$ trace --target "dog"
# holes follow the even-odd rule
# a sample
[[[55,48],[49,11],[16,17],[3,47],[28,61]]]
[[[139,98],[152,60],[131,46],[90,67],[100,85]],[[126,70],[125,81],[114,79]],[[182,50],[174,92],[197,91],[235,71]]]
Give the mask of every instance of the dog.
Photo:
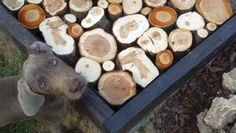
[[[16,121],[22,120],[30,118],[34,118],[45,123],[48,127],[51,132],[54,133],[80,132],[80,130],[76,130],[72,131],[68,129],[62,124],[66,111],[67,105],[67,101],[72,100],[78,100],[82,95],[87,85],[87,82],[84,77],[77,73],[76,73],[74,69],[69,66],[60,59],[54,55],[50,47],[46,44],[42,42],[34,42],[28,50],[29,54],[27,59],[23,65],[23,71],[19,75],[15,76],[7,77],[0,79],[0,127]]]

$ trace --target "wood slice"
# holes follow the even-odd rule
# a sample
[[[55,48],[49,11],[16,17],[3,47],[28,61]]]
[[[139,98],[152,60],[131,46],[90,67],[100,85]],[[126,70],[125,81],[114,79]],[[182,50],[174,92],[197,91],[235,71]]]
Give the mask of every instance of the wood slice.
[[[102,66],[103,70],[107,71],[105,72],[113,71],[115,68],[115,63],[113,61],[109,60],[104,62],[103,62]]]
[[[102,29],[101,28],[97,28],[86,32],[80,37],[79,44],[78,43],[80,53],[82,56],[90,58],[100,63],[104,62],[105,61],[114,59],[115,55],[116,57],[117,50],[117,46],[115,38],[110,34],[106,32]]]
[[[46,15],[44,11],[40,6],[33,4],[29,4],[27,5],[26,5],[22,8],[20,10],[18,14],[18,19],[21,24],[25,27],[29,29],[34,29],[38,28],[40,24],[46,17]]]
[[[88,13],[86,17],[82,20],[81,24],[83,28],[90,28],[94,27],[94,29],[96,24],[97,26],[99,22],[101,25],[98,25],[102,27],[99,27],[100,28],[106,29],[106,25],[104,25],[105,27],[101,26],[103,24],[106,23],[107,20],[105,20],[105,13],[103,8],[96,6],[97,7],[92,7],[90,11]],[[97,28],[99,28],[97,27],[95,27]]]
[[[152,10],[153,9],[149,7],[145,7],[141,10],[141,14],[145,16],[148,16]]]
[[[83,57],[81,57],[76,64],[75,69],[75,71],[85,77],[85,78],[88,82],[93,83],[97,81],[101,75],[102,72],[101,67],[99,63],[89,58]]]
[[[102,8],[105,9],[107,9],[109,4],[107,0],[98,0],[97,5]]]
[[[69,25],[76,22],[77,20],[75,15],[73,14],[67,13],[69,14],[65,14],[63,18],[64,21]]]
[[[108,7],[108,11],[110,20],[114,21],[119,18],[122,14],[122,6],[119,4],[115,3],[111,3]]]
[[[116,106],[121,105],[136,94],[136,85],[134,81],[130,75],[129,74],[129,73],[122,71],[116,71],[112,72],[109,72],[102,75],[99,81],[98,86],[99,93],[105,98],[107,102],[111,104]]]
[[[164,70],[171,66],[173,62],[174,58],[173,53],[169,50],[165,50],[160,52],[156,55],[156,63],[157,67],[161,70]]]
[[[215,31],[217,29],[217,25],[214,23],[207,23],[205,28],[207,29],[209,33]]]
[[[169,43],[169,47],[175,52],[183,52],[187,50],[192,46],[193,38],[192,34],[189,30],[183,29],[176,29],[172,31],[169,35],[168,41]]]
[[[123,0],[108,0],[109,3],[122,3]]]
[[[25,2],[25,0],[2,0],[2,2],[8,9],[12,11],[16,11],[20,9],[22,6],[23,8],[23,6]]]
[[[28,3],[33,4],[37,4],[38,5],[42,3],[44,1],[42,0],[27,0]]]
[[[148,57],[146,56],[144,51],[142,49],[133,47],[130,47],[122,51],[118,54],[117,60],[118,66],[120,66],[122,70],[126,70],[131,72],[134,79],[137,84],[144,88],[159,75],[159,71],[158,70]]]
[[[124,13],[127,14],[134,14],[140,12],[140,11],[142,8],[143,4],[142,0],[123,0],[122,4]]]
[[[138,38],[149,28],[149,24],[148,21],[145,16],[138,14],[134,14],[136,15],[130,15],[122,17],[118,19],[114,22],[113,27],[112,29],[113,33],[119,42],[125,46],[127,43],[127,45],[133,42]]]
[[[45,40],[47,44],[51,46],[54,53],[55,53],[58,55],[67,55],[72,54],[75,50],[74,42],[75,44],[75,42],[73,38],[66,33],[68,26],[60,17],[56,16],[45,19],[40,25],[39,28],[42,33]]]
[[[188,12],[191,11],[195,4],[196,0],[170,0],[171,7],[172,5],[174,9],[175,9],[180,13]]]
[[[66,0],[44,0],[43,2],[43,6],[45,10],[49,15],[50,16],[55,16],[60,14],[60,15],[64,13],[67,7],[67,2],[64,1]]]
[[[70,12],[75,15],[78,19],[79,20],[81,21],[86,16],[88,11],[92,8],[93,2],[92,4],[92,0],[70,0],[69,3]]]
[[[205,29],[200,29],[195,32],[194,33],[194,40],[195,44],[197,44],[203,40],[204,39],[208,37],[209,32]]]
[[[177,14],[175,10],[172,8],[165,6],[161,6],[163,7],[158,7],[152,10],[150,14],[149,13],[149,18],[148,18],[151,25],[157,27],[167,28],[173,25],[174,24],[175,24],[177,18]]]
[[[162,6],[166,4],[167,0],[144,0],[145,4],[151,7],[158,7]]]
[[[152,54],[156,54],[161,51],[165,50],[168,46],[168,42],[167,33],[162,29],[157,27],[153,27],[149,29],[138,39],[137,43],[143,50],[148,52]]]
[[[78,24],[76,23],[72,23],[74,24],[70,24],[67,30],[68,34],[74,38],[77,39],[81,36],[83,32],[83,28]]]
[[[218,25],[220,25],[222,24],[233,15],[233,12],[230,4],[228,0],[196,0],[196,4],[195,6],[198,12],[200,12],[207,21],[210,22],[214,23]]]
[[[186,13],[185,13],[179,16],[177,20],[177,26],[180,28],[186,29],[192,31],[196,31],[196,30],[204,28],[205,24],[205,22],[202,16],[196,12],[188,12]]]

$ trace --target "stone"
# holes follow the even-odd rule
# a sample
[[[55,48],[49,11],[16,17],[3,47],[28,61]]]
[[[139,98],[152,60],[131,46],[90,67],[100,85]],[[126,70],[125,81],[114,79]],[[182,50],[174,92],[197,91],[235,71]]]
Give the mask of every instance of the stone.
[[[224,73],[222,77],[223,78],[222,83],[224,88],[229,90],[233,92],[236,92],[236,68],[233,69],[233,70],[227,73]]]
[[[204,118],[204,122],[208,125],[215,129],[220,129],[224,128],[227,124],[232,123],[236,117],[236,95],[229,99],[226,99],[222,97],[216,97],[213,101],[211,106],[208,112],[207,113],[206,117]]]
[[[197,115],[197,125],[200,133],[213,133],[213,132],[210,126],[209,126],[205,124],[204,119],[207,113],[207,111],[203,112],[202,112]]]

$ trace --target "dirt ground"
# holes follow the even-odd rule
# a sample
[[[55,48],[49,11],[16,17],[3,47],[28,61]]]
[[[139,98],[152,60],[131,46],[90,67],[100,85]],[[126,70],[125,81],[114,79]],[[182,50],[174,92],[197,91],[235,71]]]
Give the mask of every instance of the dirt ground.
[[[232,62],[230,65],[230,56],[236,53],[236,45],[234,44],[223,52],[218,55],[214,61],[210,63],[207,67],[199,72],[180,89],[180,91],[170,98],[160,107],[148,115],[148,117],[143,120],[136,129],[135,129],[130,132],[145,133],[197,133],[198,129],[196,125],[197,120],[196,119],[197,114],[209,108],[211,104],[212,99],[217,96],[229,97],[229,92],[223,88],[221,83],[222,79],[221,77],[224,72],[228,72],[232,67]],[[15,46],[11,39],[4,34],[0,30],[0,77],[15,75],[20,72],[23,63],[25,59],[25,57]],[[46,133],[49,131],[42,124],[34,120],[28,120],[19,122],[0,128],[0,133]],[[80,125],[83,130],[87,133],[96,133],[100,132],[87,117],[81,117]]]

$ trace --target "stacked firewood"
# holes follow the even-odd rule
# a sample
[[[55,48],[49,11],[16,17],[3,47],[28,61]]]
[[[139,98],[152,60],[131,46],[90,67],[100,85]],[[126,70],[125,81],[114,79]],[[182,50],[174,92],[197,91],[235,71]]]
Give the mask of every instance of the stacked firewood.
[[[174,61],[175,56],[190,50],[194,45],[200,42],[204,39],[219,26],[232,16],[232,10],[228,0],[97,0],[8,0],[2,0],[2,3],[10,10],[18,14],[18,19],[23,26],[31,30],[40,30],[47,44],[51,46],[55,54],[65,59],[72,61],[75,65],[75,70],[87,78],[91,85],[97,85],[99,93],[112,105],[121,105],[136,94],[137,87],[144,88],[158,76],[160,71],[162,72],[171,66]]]

